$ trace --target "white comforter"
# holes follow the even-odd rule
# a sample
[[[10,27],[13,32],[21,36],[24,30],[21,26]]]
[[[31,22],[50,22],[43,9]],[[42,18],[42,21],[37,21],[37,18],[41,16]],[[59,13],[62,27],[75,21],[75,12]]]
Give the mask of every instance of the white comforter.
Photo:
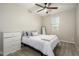
[[[55,35],[41,35],[37,36],[31,36],[28,38],[27,36],[23,36],[22,41],[22,43],[28,44],[29,45],[40,51],[44,54],[50,56],[54,56],[53,50],[60,41],[59,40],[57,36]],[[45,40],[41,40],[43,39],[47,39]],[[48,42],[47,40],[48,39]]]

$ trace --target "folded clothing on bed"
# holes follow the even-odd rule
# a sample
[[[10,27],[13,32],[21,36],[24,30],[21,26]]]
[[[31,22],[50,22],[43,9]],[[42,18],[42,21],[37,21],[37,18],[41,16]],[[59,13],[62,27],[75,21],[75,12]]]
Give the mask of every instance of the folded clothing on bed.
[[[55,38],[57,36],[55,35],[40,35],[41,39],[44,40],[49,41]]]

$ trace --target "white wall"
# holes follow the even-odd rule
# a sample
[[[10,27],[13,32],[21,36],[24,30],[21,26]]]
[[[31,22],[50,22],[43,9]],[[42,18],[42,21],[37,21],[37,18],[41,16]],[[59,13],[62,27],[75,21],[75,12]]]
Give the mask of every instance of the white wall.
[[[29,31],[36,30],[40,32],[41,24],[41,17],[28,12],[27,9],[17,5],[18,4],[0,4],[0,31],[8,32],[17,31]]]
[[[79,3],[77,6],[77,13],[76,11],[77,15],[76,26],[76,36],[77,34],[76,38],[77,36],[76,41],[76,45],[78,49],[79,52]]]
[[[74,9],[70,9],[72,10],[68,10],[64,12],[63,12],[53,15],[47,16],[43,18],[43,25],[45,25],[47,29],[47,33],[50,34],[54,34],[59,35],[57,36],[61,39],[60,40],[68,42],[74,42],[75,38],[75,26],[76,14],[76,10]],[[55,16],[55,15],[60,17],[60,24],[59,31],[56,31],[51,25],[51,17]]]

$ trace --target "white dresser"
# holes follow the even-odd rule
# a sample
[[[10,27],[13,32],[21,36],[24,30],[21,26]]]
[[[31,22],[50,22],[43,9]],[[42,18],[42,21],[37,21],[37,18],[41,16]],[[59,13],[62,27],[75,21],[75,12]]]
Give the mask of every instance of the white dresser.
[[[2,41],[1,45],[2,45],[0,48],[1,53],[0,51],[0,53],[4,54],[2,55],[7,55],[16,51],[20,49],[21,49],[21,32],[15,32],[11,33],[13,32],[5,33],[1,32],[0,35],[0,41]],[[2,50],[1,48],[2,46]]]

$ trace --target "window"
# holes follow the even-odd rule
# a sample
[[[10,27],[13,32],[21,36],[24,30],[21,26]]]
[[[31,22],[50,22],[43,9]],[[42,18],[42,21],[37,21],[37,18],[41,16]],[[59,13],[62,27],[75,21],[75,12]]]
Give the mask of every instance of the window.
[[[53,16],[51,19],[51,24],[54,29],[59,30],[60,19],[59,16]]]

